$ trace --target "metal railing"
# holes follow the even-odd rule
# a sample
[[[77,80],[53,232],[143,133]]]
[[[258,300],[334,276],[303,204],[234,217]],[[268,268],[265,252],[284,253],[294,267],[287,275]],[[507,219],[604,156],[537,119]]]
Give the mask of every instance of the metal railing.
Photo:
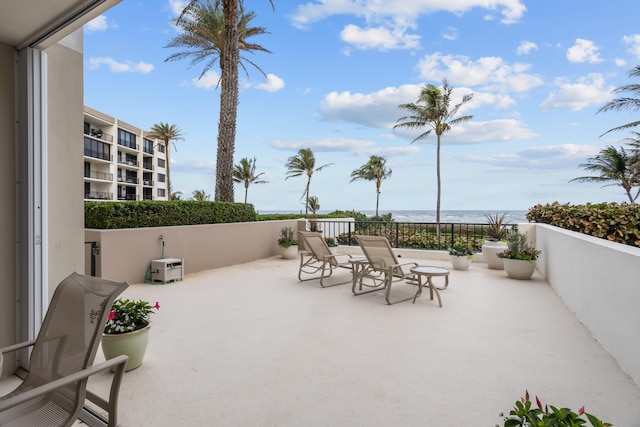
[[[90,133],[89,134],[85,133],[85,135],[98,139],[102,140],[113,143],[113,135],[105,133],[102,130],[98,129],[90,129]]]
[[[440,238],[438,239],[437,223],[389,222],[365,221],[327,221],[318,219],[313,226],[314,220],[309,220],[310,227],[323,232],[324,237],[332,237],[341,245],[358,246],[355,235],[376,235],[386,237],[392,247],[397,248],[439,250],[447,250],[455,244],[467,244],[479,251],[483,241],[487,238],[489,226],[485,224],[463,223],[440,223]],[[505,224],[506,235],[517,231],[517,224]]]
[[[85,178],[98,179],[100,180],[113,181],[113,175],[114,174],[95,171],[89,171],[87,172],[89,173],[85,172]]]
[[[102,192],[92,191],[88,193],[85,193],[84,198],[87,199],[111,200],[113,199],[113,193],[107,192]]]
[[[119,164],[130,166],[138,166],[138,161],[133,159],[128,159],[124,157],[118,157],[117,161],[118,161]]]
[[[85,147],[84,151],[84,155],[86,156],[104,160],[111,161],[112,161],[113,157],[113,156],[107,153],[101,152],[100,152],[96,150],[86,149]]]

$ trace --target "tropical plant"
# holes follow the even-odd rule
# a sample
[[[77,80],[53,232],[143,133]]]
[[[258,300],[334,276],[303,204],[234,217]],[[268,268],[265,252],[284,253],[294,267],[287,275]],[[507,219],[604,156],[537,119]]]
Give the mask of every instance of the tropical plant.
[[[153,307],[147,301],[141,300],[135,301],[127,299],[123,299],[119,298],[113,302],[103,334],[122,334],[135,331],[144,328],[149,324],[151,315],[154,309],[159,311],[160,307],[158,301]]]
[[[320,208],[319,199],[315,196],[310,196],[308,199],[308,204],[307,208],[312,212],[311,218],[309,221],[309,227],[310,231],[316,232],[320,231],[316,220],[316,213]]]
[[[514,409],[510,410],[509,415],[500,414],[499,416],[504,418],[504,427],[533,427],[537,426],[552,427],[577,427],[586,425],[586,420],[582,418],[583,414],[587,419],[592,427],[612,427],[612,424],[605,422],[586,412],[583,405],[576,413],[568,408],[558,408],[552,405],[543,405],[539,398],[535,396],[536,406],[535,408],[530,400],[528,391],[526,391],[525,396],[515,402]]]
[[[528,238],[526,233],[515,232],[507,236],[507,250],[504,251],[497,254],[500,258],[532,261],[537,259],[541,252],[528,242]]]
[[[505,224],[507,213],[503,213],[501,216],[498,212],[494,215],[489,213],[485,213],[485,217],[488,225],[486,229],[487,233],[487,238],[490,240],[497,241],[504,240],[507,233],[507,229]]]
[[[390,168],[386,167],[386,158],[374,155],[371,155],[368,162],[352,172],[350,182],[358,180],[375,181],[376,187],[376,203],[375,216],[378,217],[380,189],[383,180],[390,178],[392,171]]]
[[[202,190],[197,190],[193,191],[192,195],[192,199],[198,201],[207,201],[210,199],[210,195],[205,192],[205,190],[201,189]]]
[[[181,200],[181,198],[183,194],[181,191],[173,191],[173,189],[171,185],[169,184],[168,186],[169,200]]]
[[[616,98],[608,102],[599,109],[596,113],[612,111],[628,111],[635,112],[640,111],[640,97],[631,97],[633,96],[640,96],[640,84],[627,84],[614,89],[613,94],[631,93],[630,97],[624,97]],[[632,128],[640,125],[640,119],[632,122],[613,128],[601,135],[602,136],[611,132]],[[629,77],[640,77],[640,65],[637,65],[627,73]]]
[[[568,182],[602,182],[607,183],[603,187],[620,185],[624,190],[630,202],[633,204],[640,194],[640,173],[637,168],[631,168],[634,156],[630,154],[621,146],[619,150],[612,146],[610,146],[601,150],[599,154],[588,159],[586,163],[578,165],[589,172],[593,172],[597,175],[586,176],[575,178]],[[634,195],[634,187],[639,186]]]
[[[328,247],[337,247],[337,243],[335,239],[332,237],[325,237],[324,239]]]
[[[334,163],[327,164],[317,167],[315,165],[316,160],[311,148],[305,148],[299,150],[297,154],[289,158],[285,166],[287,171],[285,180],[293,177],[297,177],[303,175],[307,175],[307,181],[305,189],[301,197],[305,199],[305,215],[308,215],[309,207],[309,190],[312,176],[314,172],[318,172]]]
[[[298,241],[295,238],[295,231],[290,227],[283,227],[280,232],[280,236],[278,239],[278,243],[280,247],[286,248],[294,245],[298,245]]]
[[[256,157],[252,158],[254,159],[242,158],[239,163],[234,166],[233,173],[233,181],[237,183],[243,183],[245,190],[244,201],[245,205],[247,203],[248,189],[251,184],[261,184],[268,183],[268,181],[259,178],[265,173],[260,173],[256,175]]]
[[[407,110],[409,114],[398,119],[394,128],[421,129],[425,127],[431,128],[416,137],[412,142],[423,140],[433,131],[436,135],[437,143],[436,155],[437,161],[437,195],[436,224],[438,240],[440,236],[441,177],[440,155],[441,145],[441,136],[456,126],[472,119],[473,115],[466,115],[454,118],[462,106],[472,99],[473,94],[464,95],[461,102],[450,108],[451,97],[453,89],[444,78],[441,89],[432,84],[426,85],[422,90],[417,102],[399,105],[400,109]]]
[[[184,140],[184,137],[178,125],[161,122],[160,123],[154,124],[147,134],[147,137],[161,141],[165,148],[166,158],[166,176],[167,188],[171,189],[170,170],[170,144],[172,144],[176,150],[175,141]]]
[[[453,256],[465,256],[469,258],[473,258],[474,252],[473,248],[469,245],[465,243],[457,243],[452,246],[449,251],[449,254]]]
[[[192,65],[208,59],[200,78],[219,60],[221,72],[220,82],[220,110],[219,114],[216,171],[215,201],[234,202],[233,173],[233,157],[235,145],[237,111],[239,100],[239,86],[238,67],[242,66],[245,71],[244,61],[255,67],[264,75],[263,71],[252,62],[240,56],[240,51],[256,52],[270,52],[260,45],[247,42],[247,38],[268,33],[263,27],[248,27],[249,22],[256,16],[254,12],[244,13],[242,0],[191,0],[174,23],[184,31],[172,40],[167,47],[187,47],[188,51],[172,55],[166,61],[170,61],[190,57]]]

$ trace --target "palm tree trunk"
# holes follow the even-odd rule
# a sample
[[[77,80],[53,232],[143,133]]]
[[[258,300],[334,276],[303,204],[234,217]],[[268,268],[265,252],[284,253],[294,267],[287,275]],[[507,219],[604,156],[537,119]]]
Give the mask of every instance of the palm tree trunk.
[[[375,216],[378,217],[379,215],[379,201],[380,191],[379,189],[380,185],[381,184],[377,183],[376,188],[376,211]]]
[[[305,216],[308,215],[309,196],[309,192],[310,186],[311,176],[308,176],[308,181],[306,186],[305,195]]]
[[[221,65],[221,82],[220,115],[218,130],[218,139],[216,169],[216,177],[215,200],[233,202],[234,198],[233,182],[232,178],[234,149],[235,143],[237,110],[239,97],[238,76],[239,51],[237,45],[238,35],[237,31],[238,15],[238,0],[222,0],[225,23],[225,43],[223,52],[220,57]]]
[[[248,191],[248,185],[246,185],[245,188],[245,194],[244,201],[245,205],[247,203]]]
[[[436,229],[438,241],[438,248],[440,245],[440,217],[441,195],[441,184],[440,161],[440,149],[441,145],[440,140],[440,136],[441,135],[437,134],[437,198],[436,221]]]
[[[168,196],[169,200],[171,196],[170,173],[170,141],[165,139],[164,143],[165,147],[166,167],[166,182],[167,188]]]

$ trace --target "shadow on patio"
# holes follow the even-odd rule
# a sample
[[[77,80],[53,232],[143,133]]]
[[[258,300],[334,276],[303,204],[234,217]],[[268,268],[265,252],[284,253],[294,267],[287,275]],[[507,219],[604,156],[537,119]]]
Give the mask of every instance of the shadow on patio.
[[[526,389],[546,403],[578,409],[584,404],[587,411],[617,426],[640,426],[640,390],[581,325],[537,272],[532,281],[509,280],[503,271],[491,270],[476,262],[468,272],[451,270],[449,289],[441,291],[444,306],[440,309],[425,291],[417,301],[388,306],[380,292],[354,297],[349,285],[323,289],[314,281],[301,283],[296,279],[298,261],[274,258],[188,275],[184,281],[163,285],[134,284],[122,294],[128,298],[159,301],[161,308],[153,317],[151,339],[143,366],[126,374],[120,395],[119,421],[122,426],[187,426],[204,425],[227,426],[494,426],[502,421],[498,414],[509,410]],[[109,373],[90,381],[90,389],[105,393]],[[416,260],[421,264],[449,267],[448,261]]]

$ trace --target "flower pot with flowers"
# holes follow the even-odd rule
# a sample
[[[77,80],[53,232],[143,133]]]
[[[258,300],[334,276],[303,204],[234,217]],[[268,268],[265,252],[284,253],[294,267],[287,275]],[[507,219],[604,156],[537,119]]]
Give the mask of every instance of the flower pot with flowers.
[[[535,270],[535,261],[541,252],[528,242],[528,238],[526,233],[521,233],[517,232],[507,237],[507,249],[497,255],[504,261],[504,269],[508,276],[515,279],[526,280],[530,279]]]
[[[535,408],[530,398],[527,390],[525,396],[515,402],[514,408],[506,415],[501,413],[500,416],[504,418],[504,427],[531,427],[535,426],[560,427],[587,426],[587,419],[591,427],[611,427],[612,424],[602,421],[590,413],[585,412],[585,408],[583,405],[576,413],[568,408],[559,408],[552,405],[543,405],[539,398],[535,397],[536,404]]]
[[[107,360],[123,354],[129,356],[125,371],[129,371],[138,367],[142,364],[148,343],[151,324],[150,317],[154,310],[160,309],[158,301],[154,306],[143,300],[134,301],[126,299],[117,299],[113,304],[103,332],[101,343],[103,354]]]
[[[449,251],[450,257],[451,262],[454,269],[464,271],[468,270],[472,262],[474,252],[470,245],[463,243],[457,243],[452,246]]]
[[[506,221],[506,213],[501,214],[497,213],[494,215],[486,213],[487,225],[485,231],[487,236],[482,246],[482,255],[489,269],[504,269],[504,263],[502,259],[497,256],[497,254],[506,250],[507,245],[504,239],[506,238],[507,232],[505,221]]]
[[[278,239],[278,244],[280,248],[280,253],[282,258],[287,259],[294,259],[297,257],[298,249],[298,242],[295,238],[295,233],[292,227],[283,227],[280,232],[280,236]]]

